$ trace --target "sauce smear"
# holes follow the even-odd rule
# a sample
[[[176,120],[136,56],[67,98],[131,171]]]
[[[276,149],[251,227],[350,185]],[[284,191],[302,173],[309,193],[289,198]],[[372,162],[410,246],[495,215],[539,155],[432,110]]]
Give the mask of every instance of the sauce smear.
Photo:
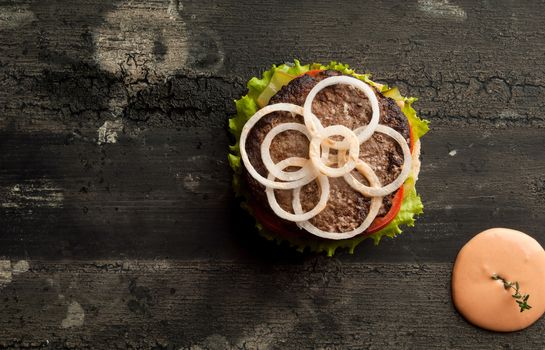
[[[458,255],[454,266],[452,278],[452,293],[454,305],[467,320],[477,326],[494,331],[507,332],[520,330],[529,326],[539,319],[545,311],[545,251],[535,239],[519,231],[503,228],[493,228],[480,233],[470,240],[461,250]],[[520,288],[520,293],[530,295],[528,303],[532,308],[522,312],[512,295],[516,292],[512,289],[505,289],[503,281],[491,279],[493,275],[498,275],[510,282],[519,282]]]

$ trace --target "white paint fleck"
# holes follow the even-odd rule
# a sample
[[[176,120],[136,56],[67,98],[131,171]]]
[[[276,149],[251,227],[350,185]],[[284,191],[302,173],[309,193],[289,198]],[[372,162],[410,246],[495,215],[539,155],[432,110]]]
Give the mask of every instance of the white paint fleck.
[[[452,150],[448,153],[450,157],[451,156],[455,156],[457,154],[457,150],[453,149],[455,150]]]
[[[282,333],[287,333],[293,329],[292,316],[283,320],[285,322],[282,330],[276,330],[281,333],[276,335],[268,324],[259,324],[249,331],[245,331],[245,335],[239,339],[238,343],[236,348],[263,349],[269,349],[273,347],[278,342],[279,338],[283,338],[286,334],[281,334]]]
[[[231,340],[220,334],[211,334],[198,343],[194,344],[189,347],[190,350],[203,350],[208,349],[212,350],[221,349],[269,349],[277,345],[281,339],[285,339],[288,334],[293,330],[297,322],[297,321],[293,316],[287,315],[285,320],[284,318],[284,325],[279,329],[278,327],[273,330],[267,323],[258,324],[244,331],[242,335],[237,339]]]
[[[227,188],[225,182],[220,180],[213,172],[206,172],[201,170],[203,169],[213,167],[221,167],[225,162],[224,160],[217,159],[204,155],[193,155],[186,158],[183,164],[183,168],[177,169],[178,171],[173,174],[175,178],[179,180],[186,191],[197,194],[205,195],[223,196],[227,194]]]
[[[12,271],[11,262],[8,260],[0,260],[0,287],[1,287],[12,282]]]
[[[166,76],[174,73],[185,66],[188,55],[189,40],[185,23],[180,15],[181,6],[177,0],[171,0],[165,8],[151,8],[144,4],[140,5],[126,2],[107,14],[102,24],[94,34],[95,52],[95,58],[97,62],[104,70],[114,73],[122,73],[128,81],[137,85],[145,79],[155,79],[157,75]],[[139,86],[132,86],[134,90]]]
[[[123,123],[121,119],[118,119],[113,121],[107,121],[97,130],[98,134],[98,139],[97,143],[100,145],[106,143],[110,143],[112,144],[117,142],[119,132],[120,134],[123,130]]]
[[[24,183],[4,187],[0,187],[0,198],[2,198],[2,202],[0,202],[0,207],[4,208],[43,207],[57,208],[62,206],[64,199],[63,190],[57,187],[50,181],[46,179],[37,179],[35,180],[30,180]]]
[[[189,350],[203,350],[208,349],[213,350],[228,349],[232,349],[233,347],[225,336],[217,334],[212,334],[204,339],[200,344],[195,344],[190,346]]]
[[[28,6],[3,6],[0,12],[0,29],[14,29],[23,26],[32,22],[36,20],[36,17],[33,12],[28,9]]]
[[[28,271],[30,267],[29,263],[25,260],[20,260],[12,266],[12,273],[15,275],[23,273]]]
[[[152,269],[158,272],[161,271],[166,271],[170,269],[171,267],[170,262],[167,260],[154,260],[151,267],[152,267]]]
[[[451,205],[446,205],[445,208],[445,210],[452,210],[453,208],[453,206]]]
[[[186,191],[191,193],[203,195],[212,195],[219,198],[227,194],[226,189],[229,187],[226,187],[225,183],[219,180],[218,177],[211,173],[188,173],[180,172],[175,174],[176,179],[180,179],[183,186]]]
[[[28,271],[30,267],[29,263],[25,260],[21,260],[13,264],[10,260],[0,260],[0,288],[12,282],[14,276]]]
[[[183,184],[185,188],[189,191],[194,193],[198,192],[198,191],[200,184],[200,180],[198,175],[194,175],[190,173],[184,176],[183,180]]]
[[[456,5],[450,3],[449,0],[418,0],[418,9],[423,12],[433,17],[450,19],[458,21],[463,21],[467,19],[467,15],[465,11],[460,7]]]
[[[85,313],[83,309],[80,304],[76,301],[72,301],[68,306],[66,318],[62,320],[61,325],[62,329],[63,328],[81,327],[84,323]]]
[[[498,115],[500,119],[508,119],[506,120],[513,119],[520,119],[525,117],[516,111],[511,109],[505,109],[501,111],[500,111]]]
[[[3,202],[2,204],[1,202],[1,207],[4,208],[19,208],[19,205],[17,203],[11,202]]]
[[[170,19],[179,19],[181,16],[181,12],[183,8],[182,4],[177,0],[170,0],[167,12],[170,16]]]

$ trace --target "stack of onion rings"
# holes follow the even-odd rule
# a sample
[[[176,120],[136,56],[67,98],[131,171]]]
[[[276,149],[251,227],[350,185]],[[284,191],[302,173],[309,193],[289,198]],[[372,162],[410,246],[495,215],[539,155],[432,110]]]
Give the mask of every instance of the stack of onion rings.
[[[303,107],[288,103],[279,103],[263,107],[252,116],[243,127],[240,139],[240,154],[246,169],[253,178],[264,186],[270,207],[280,218],[293,222],[310,233],[323,238],[332,239],[345,239],[353,237],[365,231],[376,217],[382,204],[383,197],[397,190],[409,176],[412,158],[409,146],[403,136],[395,130],[385,125],[379,124],[380,113],[378,101],[372,87],[356,78],[345,76],[333,76],[320,81],[308,94]],[[312,101],[322,89],[335,84],[345,84],[360,90],[366,95],[370,102],[373,116],[368,124],[353,130],[341,125],[323,126],[320,121],[312,112]],[[371,205],[368,215],[358,227],[348,232],[329,232],[318,229],[309,221],[326,208],[330,191],[329,178],[342,177],[356,191],[367,197],[371,197]],[[375,132],[382,133],[394,139],[402,149],[404,160],[401,172],[393,182],[383,186],[375,173],[369,165],[359,158],[360,145],[370,139]],[[271,113],[282,111],[289,112],[303,116],[305,124],[295,123],[282,123],[271,129],[265,137],[261,145],[261,158],[268,172],[268,177],[261,176],[251,164],[246,149],[246,142],[249,132],[261,118]],[[287,130],[299,131],[309,139],[309,158],[289,157],[277,163],[273,162],[270,153],[270,146],[275,136]],[[301,188],[313,181],[317,181],[320,189],[320,199],[313,209],[303,213],[300,197]],[[293,190],[292,213],[282,209],[275,198],[274,189]],[[363,184],[351,174],[354,169],[366,178],[370,186]],[[331,162],[330,149],[337,149],[336,160]],[[298,167],[298,171],[288,172],[283,170],[289,167]],[[341,136],[343,140],[337,141],[331,138]],[[337,163],[337,167],[330,166]]]

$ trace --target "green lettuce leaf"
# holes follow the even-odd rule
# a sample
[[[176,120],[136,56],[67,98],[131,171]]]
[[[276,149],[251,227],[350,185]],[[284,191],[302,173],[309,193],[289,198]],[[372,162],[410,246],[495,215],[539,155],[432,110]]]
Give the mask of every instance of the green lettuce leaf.
[[[248,96],[255,100],[267,86],[271,80],[272,77],[276,71],[281,71],[290,75],[297,76],[306,73],[309,69],[309,65],[301,65],[298,60],[294,60],[294,64],[283,64],[279,66],[273,65],[271,69],[264,72],[261,79],[255,77],[251,78],[247,85],[248,89]]]
[[[420,197],[416,191],[414,178],[409,177],[404,184],[404,196],[400,210],[395,218],[385,227],[376,233],[369,236],[374,239],[375,244],[378,245],[382,237],[386,236],[392,238],[403,232],[400,228],[401,225],[414,226],[415,221],[414,216],[423,213],[423,204]]]
[[[242,166],[239,149],[239,139],[244,125],[258,109],[257,99],[270,82],[277,69],[296,77],[310,70],[321,69],[331,69],[352,76],[378,88],[381,92],[397,101],[401,99],[405,102],[402,112],[406,115],[413,131],[413,135],[417,140],[429,130],[429,121],[420,119],[412,107],[417,98],[410,98],[402,97],[396,88],[390,88],[385,85],[378,85],[370,79],[370,74],[358,74],[346,64],[331,62],[326,65],[315,63],[308,65],[301,65],[299,61],[295,59],[294,64],[283,64],[279,66],[274,65],[268,70],[263,73],[261,79],[254,77],[247,84],[248,94],[235,101],[237,113],[233,118],[229,119],[229,129],[237,142],[229,147],[228,161],[233,171],[233,188],[236,195],[242,199],[241,206],[251,214],[253,210],[247,205],[248,191],[244,187],[241,180]],[[347,240],[330,240],[309,236],[301,237],[295,235],[286,242],[302,253],[306,248],[313,252],[325,252],[328,256],[332,256],[338,248],[347,248],[352,255],[356,246],[366,239],[373,239],[375,244],[379,244],[382,237],[394,237],[401,233],[400,225],[414,226],[414,216],[423,213],[423,204],[415,189],[415,182],[411,176],[404,184],[405,188],[404,196],[399,213],[388,225],[379,231],[370,235],[361,235]],[[256,219],[256,227],[261,235],[267,239],[281,244],[284,240],[269,232]]]
[[[412,104],[418,99],[413,97],[409,98],[404,98],[405,103],[402,111],[408,119],[412,129],[415,140],[419,139],[425,134],[429,131],[429,120],[423,120],[416,116],[416,112],[412,106]]]
[[[413,103],[417,101],[417,98],[413,97],[403,97],[400,93],[397,87],[393,87],[382,91],[385,96],[393,99],[396,101],[403,101],[404,103],[401,109],[407,118],[411,126],[415,140],[415,141],[421,138],[425,134],[429,131],[429,121],[421,119],[416,115],[416,112],[412,106]]]

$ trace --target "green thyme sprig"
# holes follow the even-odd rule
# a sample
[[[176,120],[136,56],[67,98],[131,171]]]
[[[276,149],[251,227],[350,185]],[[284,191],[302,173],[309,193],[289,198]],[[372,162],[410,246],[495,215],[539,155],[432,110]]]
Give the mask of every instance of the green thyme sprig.
[[[522,295],[520,291],[519,281],[510,282],[500,276],[494,273],[491,278],[494,280],[501,280],[503,283],[505,289],[514,289],[515,292],[512,296],[520,308],[520,312],[531,309],[531,307],[527,302],[530,296],[530,295],[526,294]]]

